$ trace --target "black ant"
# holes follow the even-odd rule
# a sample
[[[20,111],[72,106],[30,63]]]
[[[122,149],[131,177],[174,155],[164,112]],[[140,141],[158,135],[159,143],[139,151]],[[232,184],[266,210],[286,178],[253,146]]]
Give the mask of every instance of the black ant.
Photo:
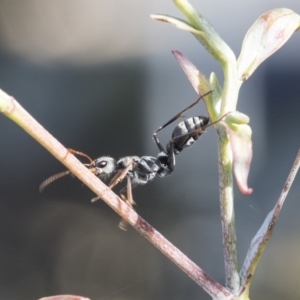
[[[189,106],[177,114],[167,122],[154,131],[152,137],[159,150],[157,157],[149,156],[129,156],[122,158],[117,161],[109,156],[104,156],[93,160],[87,155],[81,152],[69,149],[72,153],[83,156],[89,159],[90,163],[84,165],[89,169],[98,177],[103,180],[106,180],[115,174],[108,186],[112,188],[126,177],[127,179],[127,184],[120,192],[121,197],[131,208],[135,203],[132,197],[132,189],[139,185],[145,184],[154,179],[156,175],[163,177],[170,175],[174,170],[176,161],[174,156],[179,154],[182,150],[194,144],[197,139],[201,136],[205,129],[221,121],[228,113],[224,115],[219,119],[209,124],[209,118],[204,116],[192,117],[181,122],[174,128],[171,139],[167,144],[165,150],[157,138],[157,133],[181,117],[183,113],[197,104],[204,97],[210,94],[213,91],[210,91],[200,97]],[[40,191],[55,180],[72,173],[69,171],[65,171],[54,175],[45,180],[40,186]],[[121,222],[120,227],[124,230],[125,223]],[[93,202],[100,198],[98,197],[92,199]]]

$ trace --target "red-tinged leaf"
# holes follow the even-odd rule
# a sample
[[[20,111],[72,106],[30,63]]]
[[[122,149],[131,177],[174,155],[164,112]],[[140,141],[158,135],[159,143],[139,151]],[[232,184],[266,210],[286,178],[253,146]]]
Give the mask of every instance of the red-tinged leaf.
[[[247,183],[252,157],[252,145],[251,136],[252,134],[250,126],[246,124],[242,124],[226,123],[227,132],[230,140],[233,156],[233,167],[236,180],[239,188],[241,192],[245,195],[249,195],[253,192],[252,188],[249,188]]]
[[[56,295],[58,296],[53,296],[41,298],[38,300],[90,300],[89,298],[81,297],[83,296],[67,295]]]
[[[209,114],[212,120],[214,120],[217,118],[220,106],[222,94],[221,88],[216,77],[213,72],[209,81],[205,75],[198,70],[195,66],[184,54],[177,50],[173,50],[172,52],[179,63],[190,82],[198,94],[201,95],[205,94],[210,91],[214,91],[204,99],[205,104]]]
[[[251,26],[246,35],[243,42],[241,53],[238,59],[238,75],[241,80],[246,80],[263,61],[270,56],[286,43],[286,42],[294,32],[300,28],[300,16],[291,10],[284,8],[279,8],[267,12],[260,16],[258,20]]]
[[[229,47],[221,38],[210,23],[200,14],[195,11],[193,7],[188,4],[188,2],[185,2],[184,6],[180,5],[178,6],[185,16],[188,18],[189,22],[176,18],[166,15],[151,15],[150,17],[153,19],[174,25],[178,28],[189,32],[193,34],[196,38],[213,57],[223,65],[225,61],[227,62],[236,63],[236,59],[234,54]],[[176,1],[175,4],[177,5],[181,1]]]
[[[151,17],[150,18],[167,23],[173,25],[178,28],[195,34],[202,35],[203,33],[192,26],[186,21],[178,18],[173,17],[166,15],[159,15],[153,14],[149,16]]]
[[[195,66],[184,54],[179,51],[175,50],[172,51],[172,52],[189,80],[195,90],[198,94],[203,94],[209,91],[210,89],[210,85],[208,80],[205,75],[198,70]]]

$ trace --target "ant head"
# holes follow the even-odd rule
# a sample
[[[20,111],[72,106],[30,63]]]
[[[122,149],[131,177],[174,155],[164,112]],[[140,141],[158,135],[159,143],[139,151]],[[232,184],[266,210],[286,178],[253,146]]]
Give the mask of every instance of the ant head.
[[[106,180],[116,171],[117,165],[115,159],[112,158],[107,156],[103,156],[103,157],[98,158],[93,161],[89,164],[86,165],[95,175],[101,179]]]

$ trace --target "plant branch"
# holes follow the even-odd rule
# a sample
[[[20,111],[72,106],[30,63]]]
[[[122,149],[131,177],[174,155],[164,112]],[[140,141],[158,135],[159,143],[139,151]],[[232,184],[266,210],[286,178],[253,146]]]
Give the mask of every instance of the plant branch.
[[[275,206],[272,211],[270,211],[262,225],[256,234],[252,241],[240,273],[241,275],[241,292],[246,291],[248,292],[255,270],[262,255],[272,234],[277,220],[287,195],[298,171],[300,166],[300,147],[294,163],[285,183],[283,189]]]
[[[55,157],[62,163],[79,179],[103,200],[107,204],[124,219],[130,224],[143,236],[147,239],[159,250],[171,260],[210,295],[215,299],[225,300],[233,297],[232,293],[223,286],[210,277],[199,267],[186,256],[143,219],[131,208],[123,201],[97,177],[93,174],[74,156],[35,120],[15,99],[4,92],[0,89],[0,111],[15,122],[43,146]]]

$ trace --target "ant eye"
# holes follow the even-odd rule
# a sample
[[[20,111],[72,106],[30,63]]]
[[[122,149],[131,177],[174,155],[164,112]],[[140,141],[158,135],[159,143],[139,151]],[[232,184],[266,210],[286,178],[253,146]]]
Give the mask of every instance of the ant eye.
[[[95,165],[97,166],[95,167],[103,168],[107,165],[107,161],[103,160],[101,161]]]

